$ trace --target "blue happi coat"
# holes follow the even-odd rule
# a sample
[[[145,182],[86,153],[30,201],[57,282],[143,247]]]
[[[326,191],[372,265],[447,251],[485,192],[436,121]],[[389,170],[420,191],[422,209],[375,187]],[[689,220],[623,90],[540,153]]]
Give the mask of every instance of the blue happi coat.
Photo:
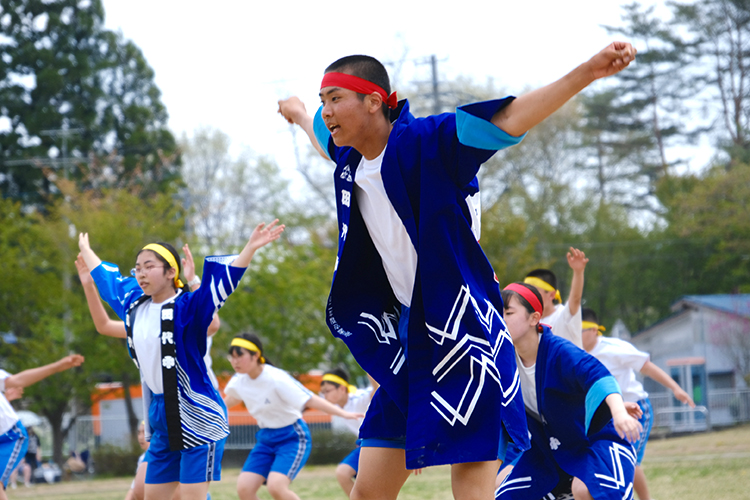
[[[245,272],[245,268],[229,266],[236,256],[206,257],[203,271],[204,275],[201,287],[194,292],[180,293],[172,302],[162,307],[162,330],[160,335],[162,347],[162,373],[169,439],[171,451],[176,451],[219,441],[229,434],[226,408],[220,395],[213,386],[204,361],[207,348],[207,330],[215,314],[234,290]],[[132,341],[132,329],[129,324],[135,309],[147,299],[135,278],[121,276],[117,265],[104,262],[91,272],[101,296],[126,323],[128,330],[128,345],[130,354],[138,368],[137,354]],[[144,420],[148,421],[151,390],[144,384]],[[167,355],[165,347],[174,347]],[[150,427],[146,425],[147,438],[150,434]],[[171,324],[167,332],[164,324]]]
[[[529,414],[528,425],[531,436],[531,449],[523,451],[511,446],[506,459],[515,467],[496,491],[496,500],[540,499],[556,487],[560,479],[566,475],[576,477],[584,482],[595,499],[632,500],[635,452],[631,444],[617,435],[605,397],[621,391],[615,379],[598,360],[567,340],[552,334],[546,325],[538,347],[535,376],[537,393],[537,403],[541,420]]]
[[[404,100],[392,114],[393,124],[381,168],[382,181],[390,201],[406,229],[419,257],[409,315],[407,345],[403,345],[397,329],[401,307],[390,287],[380,257],[368,233],[353,194],[354,177],[362,156],[351,147],[335,147],[318,111],[314,121],[317,140],[337,165],[334,175],[340,236],[337,260],[325,317],[333,334],[345,342],[360,365],[377,380],[407,418],[406,462],[409,469],[442,464],[497,460],[503,425],[512,440],[524,449],[529,444],[513,344],[502,317],[502,301],[495,275],[471,228],[471,215],[465,199],[477,192],[476,175],[481,164],[498,150],[519,142],[489,122],[493,115],[513,100],[509,98],[463,106],[455,112],[424,118],[413,118]]]

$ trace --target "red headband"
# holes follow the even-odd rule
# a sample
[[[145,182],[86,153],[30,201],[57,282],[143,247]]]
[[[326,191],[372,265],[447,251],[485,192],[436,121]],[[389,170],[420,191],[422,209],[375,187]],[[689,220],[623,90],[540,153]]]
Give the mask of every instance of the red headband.
[[[353,75],[337,72],[329,72],[324,75],[321,85],[321,89],[330,86],[334,86],[343,88],[367,95],[374,93],[378,93],[390,109],[396,109],[398,101],[395,91],[388,96],[383,88],[369,81]]]
[[[512,291],[517,293],[523,297],[532,307],[535,311],[540,313],[540,315],[543,314],[543,307],[541,303],[534,293],[531,290],[519,283],[511,283],[503,289],[505,290]]]

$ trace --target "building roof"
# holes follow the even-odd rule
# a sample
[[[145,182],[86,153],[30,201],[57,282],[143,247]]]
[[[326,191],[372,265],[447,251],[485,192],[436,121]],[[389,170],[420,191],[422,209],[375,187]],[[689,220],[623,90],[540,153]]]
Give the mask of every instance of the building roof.
[[[674,312],[680,311],[692,304],[701,307],[705,307],[730,313],[745,317],[750,317],[750,294],[719,294],[715,295],[694,295],[684,296],[673,304],[671,308]]]

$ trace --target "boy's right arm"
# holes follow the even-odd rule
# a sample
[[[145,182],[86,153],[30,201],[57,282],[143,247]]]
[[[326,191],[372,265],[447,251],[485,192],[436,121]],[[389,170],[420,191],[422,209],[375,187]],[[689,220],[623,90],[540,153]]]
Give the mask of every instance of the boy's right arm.
[[[84,357],[78,354],[72,354],[61,359],[53,363],[39,367],[29,369],[13,375],[5,379],[5,388],[20,387],[27,387],[36,383],[56,373],[64,371],[74,367],[80,366],[84,362]]]
[[[581,250],[571,247],[566,256],[570,267],[573,271],[573,278],[571,284],[571,289],[568,298],[568,305],[571,316],[575,315],[581,307],[582,296],[584,285],[584,273],[586,265],[589,260]]]
[[[649,360],[643,366],[640,371],[644,375],[650,377],[665,387],[671,390],[674,394],[675,398],[685,404],[687,404],[692,408],[696,407],[692,398],[670,376],[655,364]]]
[[[314,122],[313,117],[308,114],[304,105],[298,97],[294,96],[287,99],[278,101],[279,108],[278,113],[282,115],[288,123],[298,125],[304,130],[313,146],[320,155],[327,160],[330,159],[324,149],[325,145],[321,146],[318,142],[314,132]]]

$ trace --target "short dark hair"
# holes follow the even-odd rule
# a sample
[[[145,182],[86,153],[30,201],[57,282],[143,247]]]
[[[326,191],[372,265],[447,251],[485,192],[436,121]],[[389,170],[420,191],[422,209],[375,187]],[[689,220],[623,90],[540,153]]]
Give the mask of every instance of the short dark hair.
[[[582,307],[582,321],[586,321],[596,323],[598,326],[599,322],[597,315],[593,309],[584,307],[583,309]]]
[[[353,75],[375,84],[382,88],[386,94],[386,99],[391,93],[391,89],[389,77],[386,69],[382,63],[373,57],[364,55],[351,55],[338,59],[326,68],[325,73],[336,72],[341,72]],[[390,121],[390,111],[384,97],[382,107],[383,113],[386,119]],[[365,94],[358,93],[359,98],[364,100]]]
[[[527,274],[527,277],[534,277],[543,280],[557,290],[558,288],[556,275],[551,270],[539,268],[531,271]]]
[[[330,374],[342,378],[348,385],[349,381],[349,374],[344,368],[338,367],[340,368],[335,368],[325,372],[323,376]],[[320,383],[332,384],[336,387],[340,387],[338,386],[342,385],[331,381],[326,380]]]

